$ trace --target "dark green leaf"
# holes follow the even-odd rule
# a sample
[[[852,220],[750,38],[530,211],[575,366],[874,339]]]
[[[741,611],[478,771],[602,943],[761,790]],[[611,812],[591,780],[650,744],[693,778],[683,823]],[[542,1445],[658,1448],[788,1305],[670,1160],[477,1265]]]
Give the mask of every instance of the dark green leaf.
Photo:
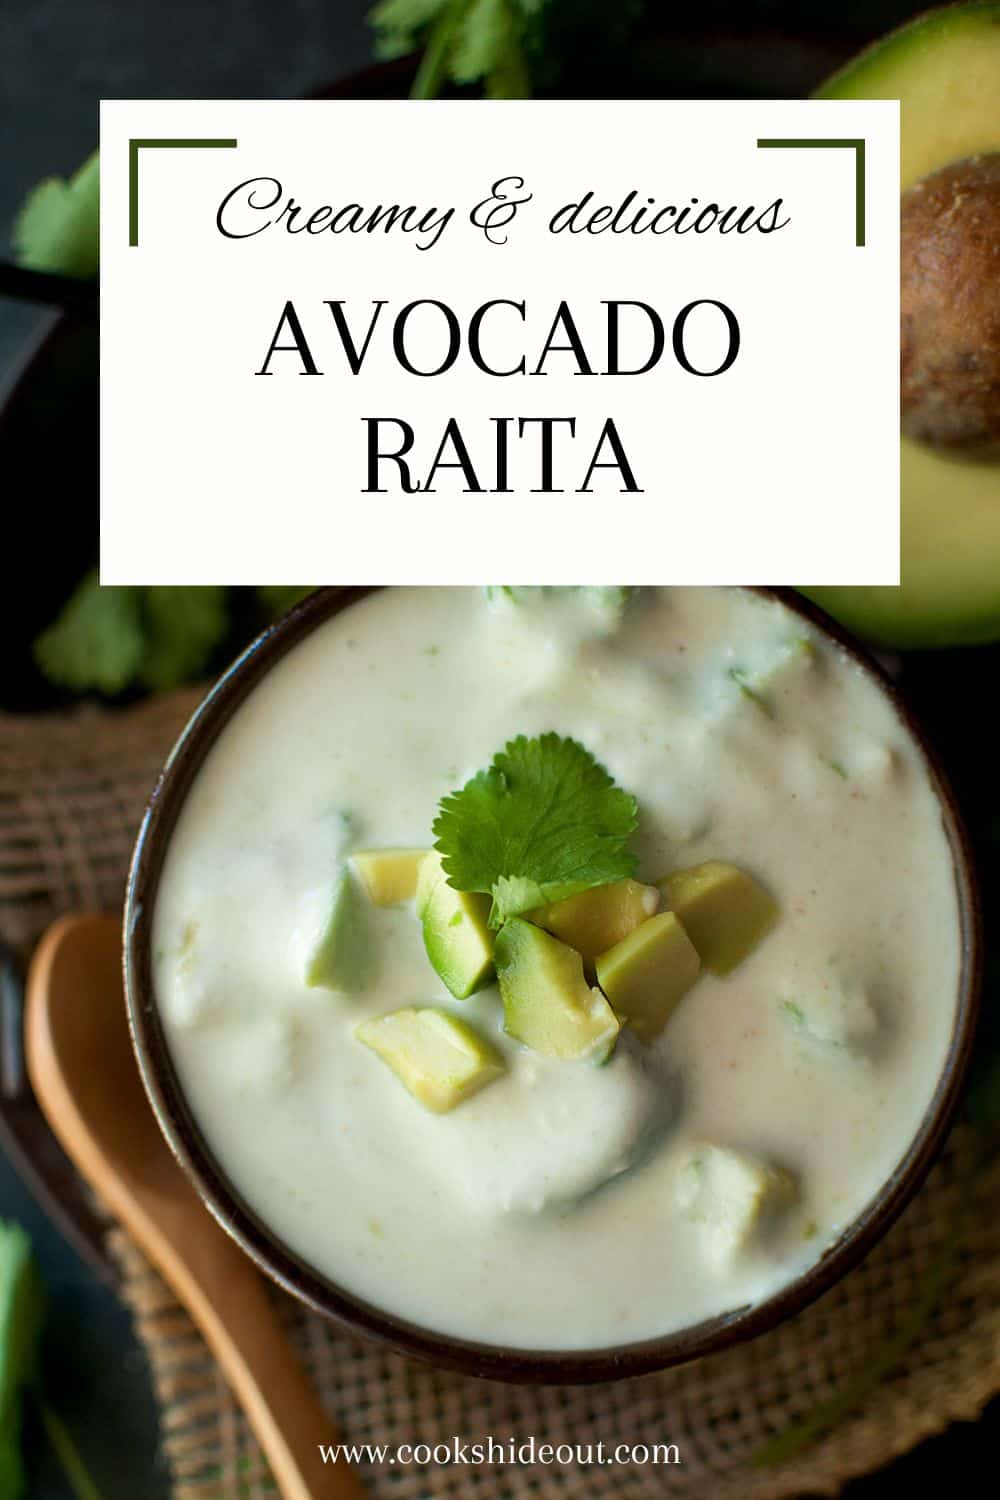
[[[636,861],[627,845],[637,825],[636,799],[617,787],[609,774],[579,742],[550,733],[535,738],[519,737],[509,742],[486,770],[476,775],[460,790],[442,799],[433,830],[449,882],[459,890],[483,892],[493,896],[492,923],[498,926],[509,917],[589,888],[633,875]]]
[[[493,98],[529,97],[532,83],[524,49],[524,40],[530,17],[542,9],[547,0],[383,0],[368,15],[376,31],[376,53],[383,57],[399,56],[421,47],[425,50],[412,91],[413,98],[435,97],[448,80],[461,86],[482,81],[487,95]]]
[[[389,58],[408,54],[419,47],[427,28],[446,10],[453,5],[453,0],[383,0],[369,11],[368,20],[376,34],[375,50],[378,57]]]
[[[148,643],[138,671],[143,684],[154,690],[171,689],[193,679],[207,669],[213,650],[226,635],[229,623],[226,590],[219,586],[161,586],[142,589],[142,603]]]
[[[513,22],[511,0],[471,0],[458,29],[451,59],[451,75],[456,82],[463,83],[473,82],[487,75],[508,44],[508,34]]]
[[[110,696],[120,692],[135,679],[147,646],[147,637],[143,622],[140,591],[134,588],[101,587],[95,569],[85,577],[56,619],[35,642],[34,655],[39,668],[51,682],[78,692],[99,691]]]

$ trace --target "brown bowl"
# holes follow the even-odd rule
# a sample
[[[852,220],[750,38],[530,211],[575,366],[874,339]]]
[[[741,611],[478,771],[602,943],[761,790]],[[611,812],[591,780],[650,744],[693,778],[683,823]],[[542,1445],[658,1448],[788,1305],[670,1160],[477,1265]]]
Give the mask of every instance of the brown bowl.
[[[397,1317],[349,1293],[290,1250],[241,1197],[216,1162],[184,1098],[157,1010],[151,974],[151,922],[165,853],[185,796],[219,733],[267,672],[317,626],[371,591],[366,588],[328,588],[315,593],[257,639],[228,669],[191,718],[161,773],[140,829],[129,876],[124,925],[124,963],[130,1026],[141,1075],[157,1120],[177,1159],[215,1218],[267,1275],[316,1312],[414,1357],[480,1377],[530,1383],[579,1383],[629,1377],[689,1361],[764,1332],[804,1308],[853,1268],[885,1233],[922,1183],[951,1125],[971,1056],[980,999],[981,937],[979,900],[968,840],[951,789],[925,735],[882,668],[834,622],[792,590],[758,590],[790,607],[835,641],[878,683],[923,751],[952,850],[962,926],[962,970],[954,1030],[940,1080],[911,1146],[881,1190],[814,1266],[762,1303],[742,1307],[670,1334],[618,1347],[563,1351],[511,1349],[440,1334]]]

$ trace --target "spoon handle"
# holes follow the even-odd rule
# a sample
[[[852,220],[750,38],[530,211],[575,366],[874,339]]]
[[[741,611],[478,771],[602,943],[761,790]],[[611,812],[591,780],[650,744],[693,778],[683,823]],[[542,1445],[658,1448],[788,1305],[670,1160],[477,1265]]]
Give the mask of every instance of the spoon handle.
[[[344,1460],[332,1465],[323,1463],[319,1445],[331,1441],[330,1423],[293,1354],[258,1272],[213,1223],[204,1246],[189,1245],[185,1263],[170,1267],[170,1278],[186,1284],[174,1285],[219,1363],[264,1452],[284,1500],[363,1500],[365,1492],[357,1475]]]
[[[28,1066],[33,1088],[54,1132],[79,1170],[185,1306],[218,1361],[266,1456],[284,1500],[363,1500],[365,1489],[346,1461],[324,1465],[319,1444],[336,1444],[336,1434],[288,1343],[257,1269],[207,1211],[163,1141],[143,1093],[129,1039],[121,988],[118,923],[107,916],[67,917],[48,930],[36,953],[28,975],[25,1035]]]

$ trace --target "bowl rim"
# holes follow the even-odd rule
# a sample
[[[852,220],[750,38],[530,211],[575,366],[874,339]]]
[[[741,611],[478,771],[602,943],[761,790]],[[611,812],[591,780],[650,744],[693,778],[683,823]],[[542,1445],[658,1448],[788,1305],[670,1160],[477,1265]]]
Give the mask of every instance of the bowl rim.
[[[910,1145],[880,1189],[812,1266],[763,1301],[736,1308],[686,1328],[620,1346],[559,1350],[511,1347],[440,1333],[386,1311],[346,1290],[300,1257],[254,1212],[227,1178],[196,1123],[179,1082],[156,1006],[152,977],[152,916],[166,848],[188,791],[222,729],[270,669],[320,625],[374,591],[377,586],[337,586],[316,590],[260,635],[226,669],[196,709],[170,753],[154,787],[139,830],[128,875],[123,928],[123,963],[129,1026],[142,1080],[157,1122],[181,1168],[217,1221],[266,1275],[316,1313],[407,1356],[478,1377],[528,1384],[579,1384],[631,1377],[682,1364],[761,1334],[805,1308],[856,1266],[891,1226],[924,1181],[954,1119],[973,1051],[981,995],[983,942],[980,896],[970,841],[954,794],[930,739],[887,672],[853,637],[805,597],[787,588],[745,586],[748,591],[779,602],[833,640],[882,690],[921,752],[940,807],[953,862],[960,917],[962,962],[953,1030],[938,1082]]]

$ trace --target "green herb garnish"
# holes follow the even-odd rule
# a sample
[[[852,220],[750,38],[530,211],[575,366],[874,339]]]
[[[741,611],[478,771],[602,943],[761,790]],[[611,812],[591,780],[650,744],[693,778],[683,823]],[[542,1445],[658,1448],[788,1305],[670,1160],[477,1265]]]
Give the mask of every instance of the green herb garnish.
[[[510,917],[632,875],[637,861],[627,845],[639,821],[636,799],[616,786],[611,776],[579,742],[552,732],[531,739],[520,735],[497,754],[489,768],[473,777],[462,789],[443,798],[433,830],[449,884],[459,891],[486,893],[492,897],[491,925],[498,928]]]

